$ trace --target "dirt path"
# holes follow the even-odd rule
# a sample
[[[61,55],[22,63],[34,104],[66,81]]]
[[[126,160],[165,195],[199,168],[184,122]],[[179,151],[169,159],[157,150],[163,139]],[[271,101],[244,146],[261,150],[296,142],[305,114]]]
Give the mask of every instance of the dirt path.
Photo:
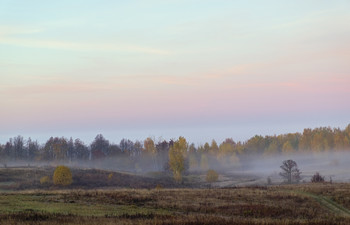
[[[320,203],[323,206],[329,210],[335,213],[344,217],[350,217],[350,210],[331,200],[329,198],[314,194],[308,192],[296,191],[290,191],[293,193],[304,196],[309,197]]]

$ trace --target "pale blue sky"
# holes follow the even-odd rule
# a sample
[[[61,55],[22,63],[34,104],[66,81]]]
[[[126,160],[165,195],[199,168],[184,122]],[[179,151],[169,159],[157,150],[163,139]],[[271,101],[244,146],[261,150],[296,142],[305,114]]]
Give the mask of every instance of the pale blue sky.
[[[175,1],[28,1],[0,0],[0,126],[0,141],[4,142],[9,137],[20,134],[44,140],[51,135],[80,137],[88,142],[98,133],[107,134],[113,141],[126,137],[132,139],[142,139],[150,135],[174,138],[183,135],[193,142],[202,142],[214,138],[220,141],[227,137],[244,140],[256,134],[270,134],[300,131],[305,127],[330,126],[344,127],[350,122],[348,101],[350,78],[350,1]]]

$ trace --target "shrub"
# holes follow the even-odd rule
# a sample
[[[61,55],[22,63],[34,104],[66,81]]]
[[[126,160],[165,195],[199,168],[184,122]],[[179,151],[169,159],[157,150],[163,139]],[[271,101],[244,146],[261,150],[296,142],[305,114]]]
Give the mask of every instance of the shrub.
[[[40,183],[41,185],[45,185],[45,186],[50,184],[51,181],[49,176],[45,176],[40,179]]]
[[[164,188],[163,187],[161,184],[157,184],[155,188],[156,190],[160,190]]]
[[[218,180],[218,176],[219,176],[217,172],[214,170],[208,170],[206,176],[206,181],[210,183],[215,182]]]
[[[324,182],[325,181],[323,176],[320,175],[319,172],[316,172],[316,175],[315,173],[311,179],[312,184],[313,183],[317,183]]]
[[[65,166],[59,166],[55,169],[53,177],[53,181],[55,185],[59,185],[66,186],[71,184],[73,180],[72,181],[72,176],[71,172],[69,168]]]

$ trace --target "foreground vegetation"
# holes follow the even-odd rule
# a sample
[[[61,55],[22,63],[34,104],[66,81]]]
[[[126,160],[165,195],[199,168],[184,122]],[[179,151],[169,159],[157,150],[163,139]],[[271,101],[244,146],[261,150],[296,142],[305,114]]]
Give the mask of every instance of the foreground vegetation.
[[[276,186],[216,189],[164,189],[160,188],[148,189],[83,190],[27,191],[0,193],[0,224],[137,224],[279,224],[350,224],[350,184],[308,184]]]

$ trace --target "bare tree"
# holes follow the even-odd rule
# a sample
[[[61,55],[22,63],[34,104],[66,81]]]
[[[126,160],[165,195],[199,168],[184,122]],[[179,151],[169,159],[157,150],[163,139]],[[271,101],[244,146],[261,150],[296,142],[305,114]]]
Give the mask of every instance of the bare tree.
[[[296,162],[290,159],[289,160],[285,160],[280,167],[282,170],[282,172],[280,172],[280,176],[287,180],[288,183],[290,184],[294,182],[299,182],[300,180],[300,176],[301,172],[299,170]]]

